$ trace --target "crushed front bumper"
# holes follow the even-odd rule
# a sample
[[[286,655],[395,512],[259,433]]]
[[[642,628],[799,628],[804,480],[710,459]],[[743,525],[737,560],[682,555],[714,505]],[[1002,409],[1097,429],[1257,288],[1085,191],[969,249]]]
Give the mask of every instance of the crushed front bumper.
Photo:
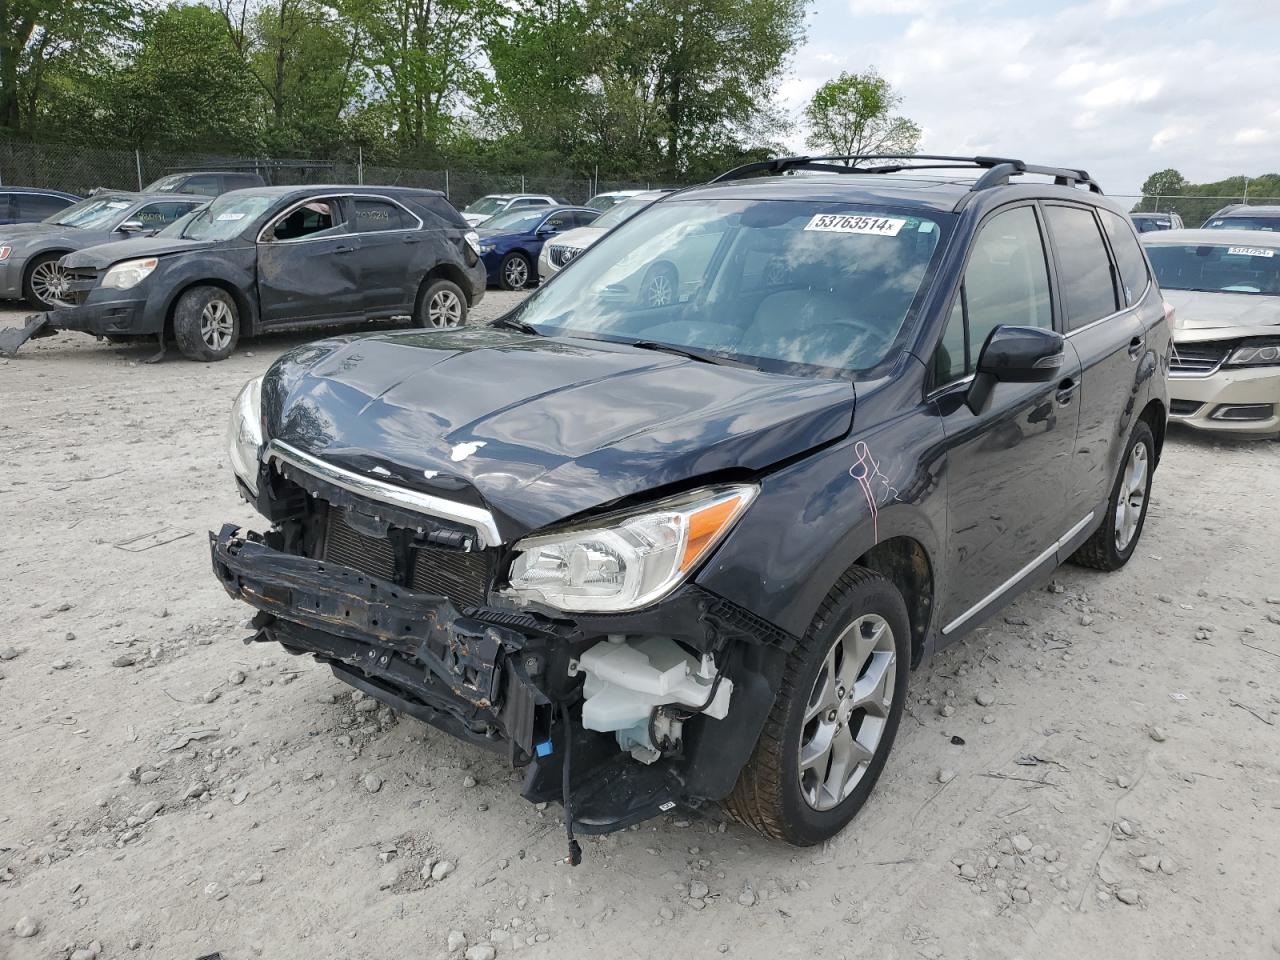
[[[553,624],[498,610],[461,610],[445,597],[416,592],[347,567],[286,552],[264,537],[229,524],[209,537],[213,569],[229,595],[257,607],[256,632],[247,642],[279,642],[289,653],[313,655],[346,682],[394,708],[460,738],[506,752],[514,765],[526,768],[522,793],[531,803],[561,800],[565,757],[570,752],[573,828],[584,834],[612,832],[653,817],[681,802],[692,804],[725,796],[750,752],[773,699],[784,648],[768,643],[743,642],[735,662],[734,683],[740,691],[727,718],[689,725],[682,754],[646,765],[621,752],[613,735],[584,730],[573,703],[556,697],[551,677],[565,677],[572,651],[599,639],[596,629],[565,623]],[[689,609],[706,602],[701,597],[687,597]]]

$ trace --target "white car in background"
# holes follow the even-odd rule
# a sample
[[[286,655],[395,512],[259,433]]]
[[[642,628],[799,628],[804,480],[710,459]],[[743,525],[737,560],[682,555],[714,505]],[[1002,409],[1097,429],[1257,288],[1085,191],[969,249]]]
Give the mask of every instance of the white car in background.
[[[598,193],[587,202],[585,206],[602,211],[606,211],[619,204],[629,199],[652,191],[634,189],[630,190],[621,190]]]
[[[465,207],[460,213],[468,224],[474,227],[499,214],[529,208],[557,206],[561,203],[549,195],[526,194],[494,194],[483,196]]]
[[[539,279],[545,281],[611,229],[626,221],[671,190],[655,190],[651,191],[624,191],[627,195],[621,202],[610,207],[590,225],[567,231],[557,236],[551,241],[543,245],[538,264]],[[595,197],[588,207],[601,197],[612,194],[602,194]]]

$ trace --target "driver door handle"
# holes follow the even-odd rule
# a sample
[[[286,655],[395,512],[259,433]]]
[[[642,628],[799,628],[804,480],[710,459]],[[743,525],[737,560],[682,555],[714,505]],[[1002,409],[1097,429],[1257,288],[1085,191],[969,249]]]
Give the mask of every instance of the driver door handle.
[[[1056,400],[1061,405],[1068,405],[1072,400],[1080,384],[1074,379],[1069,377],[1062,380],[1059,384],[1056,393]]]
[[[333,249],[333,253],[338,254],[344,254],[352,252],[356,249],[352,246],[338,246]]]
[[[1131,339],[1128,348],[1128,356],[1132,359],[1137,359],[1145,343],[1145,338],[1142,336],[1136,336]]]

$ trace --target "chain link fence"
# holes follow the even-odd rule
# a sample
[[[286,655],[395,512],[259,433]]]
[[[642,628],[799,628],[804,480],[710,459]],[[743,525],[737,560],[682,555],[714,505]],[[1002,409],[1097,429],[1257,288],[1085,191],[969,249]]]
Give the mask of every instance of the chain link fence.
[[[1198,196],[1190,195],[1114,195],[1110,196],[1131,212],[1173,212],[1180,216],[1185,228],[1198,228],[1218,211],[1233,204],[1266,205],[1280,205],[1280,197],[1241,195]]]
[[[359,151],[340,160],[249,158],[209,152],[179,152],[116,149],[13,141],[0,144],[0,186],[36,186],[84,195],[97,188],[137,190],[167,174],[197,169],[232,170],[259,173],[270,184],[340,183],[428,188],[442,191],[459,209],[484,194],[522,192],[546,194],[565,202],[581,204],[597,193],[615,190],[656,188],[661,185],[653,181],[498,173],[466,169],[431,169],[365,164]]]

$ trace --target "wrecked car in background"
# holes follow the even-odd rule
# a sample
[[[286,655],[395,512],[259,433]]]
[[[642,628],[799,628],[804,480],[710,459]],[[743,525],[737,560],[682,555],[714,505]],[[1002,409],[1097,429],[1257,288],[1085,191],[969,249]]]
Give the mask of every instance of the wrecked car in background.
[[[841,830],[867,799],[886,761],[906,703],[910,668],[968,631],[1067,558],[1105,571],[1123,567],[1139,543],[1165,426],[1168,321],[1131,224],[1083,172],[988,158],[858,158],[768,160],[660,200],[589,247],[564,274],[487,328],[337,338],[294,349],[244,388],[235,403],[227,443],[238,488],[270,524],[263,534],[228,525],[209,536],[213,569],[229,594],[257,608],[254,640],[315,657],[355,688],[465,740],[500,750],[525,771],[525,798],[563,801],[573,860],[574,833],[618,830],[678,805],[718,801],[764,835],[814,845]],[[626,291],[659,260],[680,269],[678,295],[656,306]],[[937,166],[978,172],[976,184],[887,174]],[[755,176],[818,169],[833,177]]]
[[[60,261],[66,254],[109,241],[134,236],[151,236],[208,201],[203,197],[106,192],[68,206],[37,223],[16,224],[0,227],[0,299],[23,299],[38,309],[54,309],[68,294],[68,275]]]
[[[417,326],[445,328],[464,324],[468,307],[483,297],[485,275],[476,236],[442,194],[435,191],[384,187],[290,186],[232,191],[214,199],[208,207],[159,236],[102,244],[64,258],[62,306],[47,313],[25,331],[74,330],[118,340],[157,336],[161,353],[170,338],[189,359],[214,362],[230,355],[240,337],[273,330],[409,316]]]
[[[1211,229],[1171,231],[1143,236],[1143,241],[1166,300],[1175,307],[1174,341],[1169,373],[1170,416],[1178,422],[1199,429],[1254,435],[1280,435],[1280,233],[1252,230]]]

